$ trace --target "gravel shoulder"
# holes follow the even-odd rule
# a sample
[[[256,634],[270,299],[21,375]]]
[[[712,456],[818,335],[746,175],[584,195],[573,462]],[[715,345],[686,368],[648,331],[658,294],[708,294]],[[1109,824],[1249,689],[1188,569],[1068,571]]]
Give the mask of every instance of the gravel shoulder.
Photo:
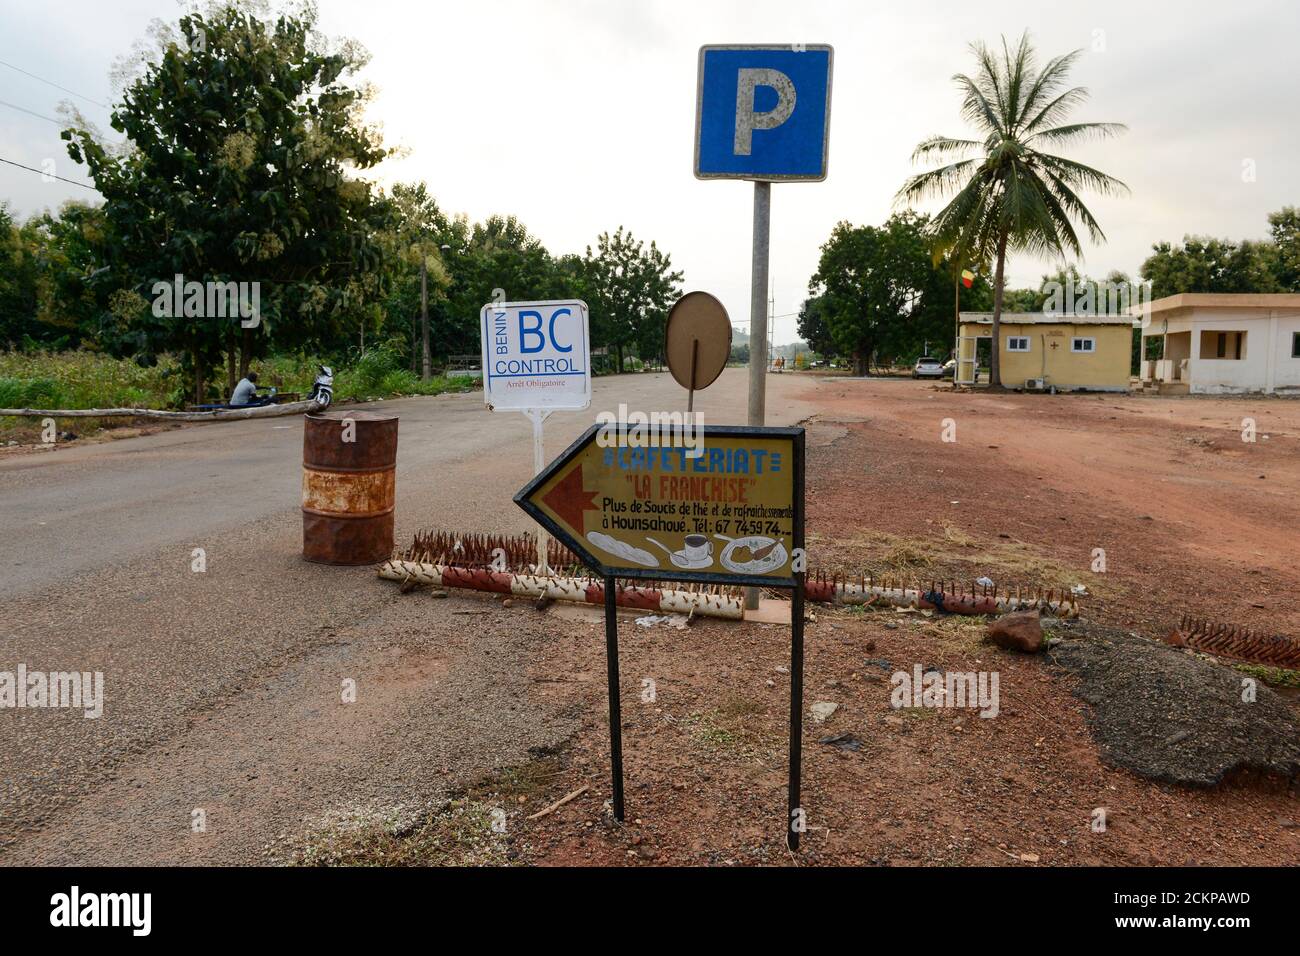
[[[1300,721],[1291,706],[1267,686],[1221,664],[1169,646],[1117,630],[1091,628],[1080,638],[1068,637],[1051,649],[1047,657],[1074,676],[1074,694],[1091,706],[1090,728],[1106,760],[1150,779],[1191,786],[1214,786],[1231,774],[1255,772],[1293,780],[1300,774]],[[1057,634],[1079,633],[1084,630],[1061,627]]]

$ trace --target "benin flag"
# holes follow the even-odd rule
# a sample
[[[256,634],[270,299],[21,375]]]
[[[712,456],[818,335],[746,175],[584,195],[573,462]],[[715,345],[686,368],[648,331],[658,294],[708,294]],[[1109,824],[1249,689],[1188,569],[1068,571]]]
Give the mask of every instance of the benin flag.
[[[963,285],[969,289],[972,285],[976,274],[971,271],[963,268],[961,276]]]

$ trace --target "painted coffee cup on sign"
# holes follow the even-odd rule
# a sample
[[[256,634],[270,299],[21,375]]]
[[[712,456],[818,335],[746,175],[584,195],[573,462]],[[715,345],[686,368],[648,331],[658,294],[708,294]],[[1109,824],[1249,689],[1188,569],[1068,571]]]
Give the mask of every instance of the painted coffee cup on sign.
[[[684,553],[690,560],[700,560],[712,556],[712,544],[704,534],[690,534],[685,537]]]

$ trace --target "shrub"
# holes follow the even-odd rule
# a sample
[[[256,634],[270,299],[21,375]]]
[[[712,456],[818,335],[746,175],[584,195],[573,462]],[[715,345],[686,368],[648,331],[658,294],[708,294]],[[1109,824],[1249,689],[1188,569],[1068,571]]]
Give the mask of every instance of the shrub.
[[[47,377],[24,379],[6,377],[0,379],[0,407],[13,408],[59,408],[62,400],[63,392],[58,383],[54,379]]]
[[[393,373],[401,371],[401,358],[395,350],[386,344],[371,349],[358,359],[350,372],[349,378],[352,388],[356,389],[359,397],[369,394],[377,394],[383,391],[384,380]]]

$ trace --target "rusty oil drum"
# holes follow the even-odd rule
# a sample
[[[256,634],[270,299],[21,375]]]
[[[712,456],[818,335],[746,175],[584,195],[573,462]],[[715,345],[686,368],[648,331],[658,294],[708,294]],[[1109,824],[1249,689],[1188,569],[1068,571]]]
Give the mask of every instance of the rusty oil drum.
[[[391,556],[394,540],[395,469],[398,435],[398,417],[363,411],[333,410],[305,416],[302,489],[303,557],[309,561],[339,565],[375,564]]]

